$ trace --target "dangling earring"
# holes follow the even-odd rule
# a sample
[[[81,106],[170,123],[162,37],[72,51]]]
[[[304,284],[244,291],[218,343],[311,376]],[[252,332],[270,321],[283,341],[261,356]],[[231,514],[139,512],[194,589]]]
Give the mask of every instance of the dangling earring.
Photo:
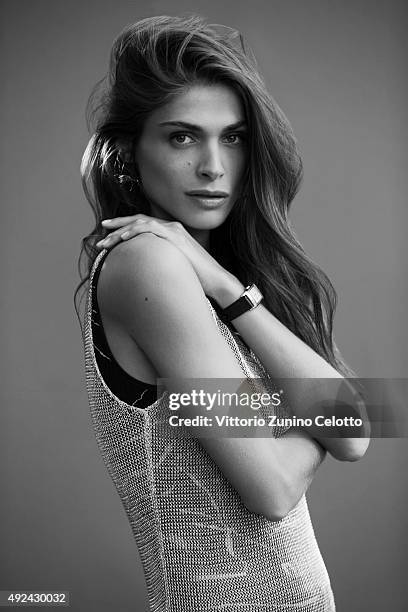
[[[121,160],[119,156],[117,156],[114,163],[114,176],[116,180],[122,187],[126,188],[130,192],[134,190],[135,185],[140,189],[142,185],[141,179],[139,175],[136,175],[134,178],[131,174],[130,164]]]

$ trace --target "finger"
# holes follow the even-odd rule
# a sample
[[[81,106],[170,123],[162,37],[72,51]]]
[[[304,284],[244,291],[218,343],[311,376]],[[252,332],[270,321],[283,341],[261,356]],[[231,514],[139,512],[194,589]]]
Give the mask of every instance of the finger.
[[[104,239],[98,242],[95,246],[100,249],[109,248],[120,242],[134,237],[142,233],[152,233],[160,237],[164,238],[168,237],[168,231],[165,226],[158,223],[150,222],[149,224],[147,221],[143,223],[132,223],[126,231],[121,230],[114,232]]]
[[[116,228],[121,227],[135,221],[136,219],[141,218],[148,218],[148,216],[141,213],[131,216],[117,217],[110,219],[105,219],[101,221],[102,225],[111,228]]]
[[[120,233],[118,233],[114,232],[105,238],[96,243],[96,247],[101,249],[114,246],[116,244],[121,241],[121,237]]]
[[[124,225],[115,231],[113,231],[107,236],[95,244],[99,248],[104,248],[107,246],[112,246],[117,243],[121,241],[124,233],[126,234],[126,239],[128,239],[135,235],[133,232],[134,228],[141,224],[146,223],[148,219],[135,219],[132,223]]]

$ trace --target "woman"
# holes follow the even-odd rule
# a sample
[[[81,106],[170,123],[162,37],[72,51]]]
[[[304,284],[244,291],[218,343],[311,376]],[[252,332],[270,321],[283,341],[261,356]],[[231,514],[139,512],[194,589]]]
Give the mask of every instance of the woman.
[[[271,384],[275,378],[299,378],[304,382],[288,395],[293,412],[302,415],[303,406],[325,401],[324,388],[312,379],[339,379],[351,374],[334,345],[332,327],[335,293],[328,279],[305,254],[290,228],[287,212],[300,184],[302,167],[290,126],[271,97],[236,31],[207,25],[199,18],[155,17],[128,26],[114,42],[107,90],[90,100],[97,112],[97,125],[81,164],[85,191],[96,215],[96,227],[82,243],[88,259],[88,291],[84,335],[88,393],[98,444],[130,520],[144,568],[151,610],[278,610],[321,611],[335,610],[330,584],[313,532],[304,495],[327,449],[338,460],[356,460],[365,453],[366,439],[313,437],[303,430],[281,426],[272,438],[191,438],[169,425],[169,394],[192,393],[194,379],[223,379],[244,381],[239,390],[250,387],[251,378],[262,377]],[[157,394],[157,378],[167,379],[165,392]]]

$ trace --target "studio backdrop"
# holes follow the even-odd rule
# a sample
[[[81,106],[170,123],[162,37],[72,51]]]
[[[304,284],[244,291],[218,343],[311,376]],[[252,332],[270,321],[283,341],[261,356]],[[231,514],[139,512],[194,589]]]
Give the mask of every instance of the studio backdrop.
[[[327,272],[339,296],[334,335],[345,358],[361,378],[407,378],[408,362],[407,225],[407,107],[406,103],[407,5],[401,0],[293,1],[118,1],[4,0],[0,3],[2,84],[1,105],[1,352],[2,370],[0,448],[1,492],[0,515],[0,590],[70,590],[72,611],[146,611],[147,601],[141,565],[126,516],[101,459],[92,429],[85,388],[81,334],[73,306],[73,292],[79,280],[76,267],[81,238],[91,231],[93,218],[80,186],[79,163],[89,137],[85,121],[85,104],[94,84],[105,75],[112,41],[125,25],[151,15],[197,13],[212,22],[239,28],[252,46],[269,89],[292,124],[304,162],[304,182],[290,209],[293,226],[307,253]],[[357,463],[341,463],[328,458],[320,468],[308,493],[311,517],[333,587],[339,612],[402,612],[407,607],[407,440],[402,438],[374,440],[364,458]]]

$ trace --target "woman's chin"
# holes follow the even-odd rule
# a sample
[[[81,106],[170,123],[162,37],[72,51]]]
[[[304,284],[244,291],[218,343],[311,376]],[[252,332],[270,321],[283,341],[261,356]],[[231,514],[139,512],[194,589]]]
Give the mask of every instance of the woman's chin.
[[[207,219],[203,220],[199,222],[195,219],[193,220],[189,219],[185,221],[181,220],[179,221],[188,229],[199,231],[210,231],[216,229],[222,225],[227,218],[219,216],[217,218]]]
[[[170,211],[166,211],[156,205],[151,206],[150,211],[150,215],[163,220],[174,221],[179,221],[186,228],[197,231],[209,231],[217,228],[222,225],[230,213],[230,209],[215,208],[212,210],[199,209],[193,212],[190,210],[184,214],[173,215]]]
[[[222,225],[229,215],[230,211],[216,209],[218,210],[211,210],[199,211],[197,214],[185,216],[184,219],[178,219],[182,224],[196,230],[212,230],[217,228]]]

